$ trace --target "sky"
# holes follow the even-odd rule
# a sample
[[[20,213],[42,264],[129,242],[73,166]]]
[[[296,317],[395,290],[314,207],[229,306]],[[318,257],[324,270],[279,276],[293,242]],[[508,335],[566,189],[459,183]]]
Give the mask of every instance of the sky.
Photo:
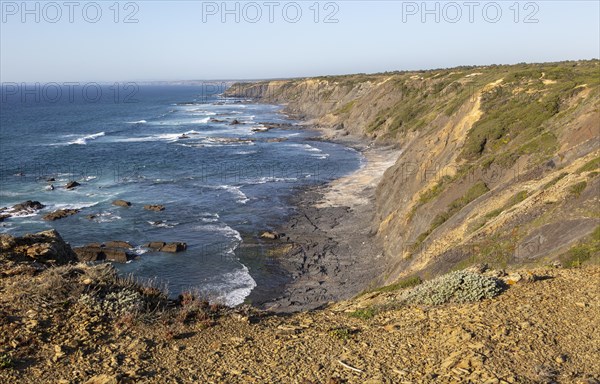
[[[169,1],[48,1],[26,2],[1,0],[0,5],[0,82],[129,81],[239,79],[259,79],[441,68],[463,65],[506,64],[524,62],[542,62],[598,58],[600,54],[600,1],[458,1],[454,2],[366,1],[257,1],[253,2]]]

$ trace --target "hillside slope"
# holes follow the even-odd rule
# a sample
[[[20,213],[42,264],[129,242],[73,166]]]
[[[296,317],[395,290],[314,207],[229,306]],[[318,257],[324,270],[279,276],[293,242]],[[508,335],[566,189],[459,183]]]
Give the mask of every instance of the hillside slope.
[[[234,84],[225,94],[286,105],[286,112],[320,126],[334,129],[337,137],[352,135],[368,138],[378,143],[395,144],[401,149],[396,163],[389,168],[378,186],[373,231],[383,245],[389,265],[384,281],[390,283],[403,276],[416,275],[426,278],[481,262],[499,267],[539,264],[560,260],[563,264],[574,265],[597,258],[600,248],[600,179],[598,169],[600,162],[600,62],[590,61],[459,68],[427,71],[327,77]]]

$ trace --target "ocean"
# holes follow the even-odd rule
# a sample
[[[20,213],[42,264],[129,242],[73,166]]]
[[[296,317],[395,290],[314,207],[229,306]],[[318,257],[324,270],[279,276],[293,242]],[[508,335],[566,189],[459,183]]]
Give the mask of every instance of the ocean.
[[[47,207],[37,213],[9,218],[0,223],[0,233],[18,235],[55,228],[72,246],[115,240],[127,241],[135,245],[138,258],[126,264],[114,264],[120,272],[146,279],[157,279],[167,285],[171,296],[192,289],[212,300],[229,305],[241,304],[256,285],[270,280],[273,269],[261,267],[262,259],[250,260],[239,252],[243,238],[251,238],[284,222],[294,211],[288,199],[304,187],[325,183],[358,169],[363,161],[359,152],[338,144],[315,140],[316,133],[283,116],[281,106],[256,104],[247,100],[221,97],[223,87],[143,85],[128,91],[107,85],[92,89],[93,95],[77,92],[50,95],[47,89],[31,87],[29,92],[3,86],[0,110],[0,207],[8,207],[27,200],[38,200]],[[188,250],[175,254],[150,252],[142,246],[150,241],[187,242]],[[44,214],[63,208],[81,209],[78,214],[52,222],[41,220]],[[163,204],[163,212],[144,211],[144,204]],[[116,198],[133,202],[129,209],[112,205]],[[82,185],[72,190],[65,189],[64,184],[74,180]]]

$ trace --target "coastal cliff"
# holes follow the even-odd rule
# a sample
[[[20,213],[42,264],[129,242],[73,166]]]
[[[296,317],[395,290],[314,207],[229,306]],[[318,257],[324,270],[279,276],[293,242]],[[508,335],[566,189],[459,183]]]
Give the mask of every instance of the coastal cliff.
[[[600,180],[598,169],[600,162],[600,62],[590,61],[457,68],[414,72],[394,72],[370,75],[334,76],[234,84],[225,95],[286,105],[284,111],[317,127],[327,129],[331,138],[359,137],[378,144],[393,144],[399,149],[396,163],[388,168],[377,187],[376,210],[372,223],[372,232],[383,246],[387,268],[378,284],[391,283],[408,276],[427,278],[480,263],[502,268],[509,266],[533,266],[559,262],[565,265],[579,265],[590,259],[597,260],[600,249]]]

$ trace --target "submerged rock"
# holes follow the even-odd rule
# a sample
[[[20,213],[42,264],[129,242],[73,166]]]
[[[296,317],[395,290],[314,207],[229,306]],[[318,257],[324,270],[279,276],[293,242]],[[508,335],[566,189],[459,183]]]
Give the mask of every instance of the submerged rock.
[[[116,206],[126,207],[130,207],[132,205],[131,202],[119,199],[112,202],[112,204]]]
[[[165,209],[164,205],[153,204],[151,205],[145,205],[144,208],[145,210],[156,211],[161,211],[165,210]]]
[[[49,221],[53,221],[67,217],[75,214],[81,211],[77,209],[61,209],[45,215],[43,217],[44,220]]]
[[[66,189],[72,189],[77,187],[81,185],[81,184],[75,181],[69,181],[65,186]]]

